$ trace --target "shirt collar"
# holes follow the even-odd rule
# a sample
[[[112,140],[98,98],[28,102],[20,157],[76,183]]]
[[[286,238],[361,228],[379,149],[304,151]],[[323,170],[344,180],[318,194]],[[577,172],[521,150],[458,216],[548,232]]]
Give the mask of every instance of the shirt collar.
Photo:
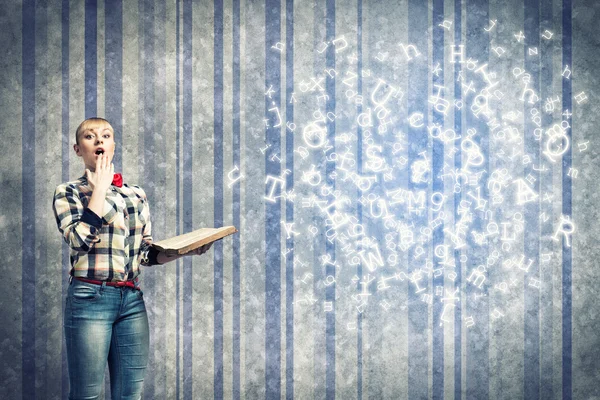
[[[84,174],[77,179],[81,181],[83,185],[87,185],[87,179],[84,172]],[[122,189],[117,186],[111,185],[111,188],[114,188],[118,190],[118,189]],[[128,186],[128,184],[124,182],[123,183],[123,187]]]

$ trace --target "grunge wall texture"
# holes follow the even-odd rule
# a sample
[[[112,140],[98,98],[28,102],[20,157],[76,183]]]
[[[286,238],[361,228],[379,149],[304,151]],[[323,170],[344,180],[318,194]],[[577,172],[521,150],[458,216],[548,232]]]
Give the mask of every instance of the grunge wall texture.
[[[82,164],[72,149],[75,128],[85,117],[103,116],[112,122],[116,133],[115,171],[122,172],[126,182],[143,185],[149,197],[155,241],[205,226],[236,225],[240,233],[215,245],[207,255],[142,270],[143,284],[151,326],[151,352],[143,398],[339,398],[600,399],[599,245],[598,172],[599,5],[593,0],[399,0],[245,1],[4,0],[0,6],[0,86],[1,256],[0,397],[4,399],[62,399],[69,393],[62,322],[69,259],[51,210],[54,187],[83,175]],[[516,136],[495,136],[491,116],[474,116],[473,98],[483,85],[466,62],[467,57],[490,65],[505,97],[494,100],[494,117],[519,127]],[[331,209],[348,211],[372,240],[360,243],[353,254],[335,237],[322,213],[336,189],[346,197]],[[486,161],[470,184],[451,174],[469,163],[469,151],[426,130],[438,123],[471,141]],[[396,221],[413,222],[414,239],[404,251],[395,251],[373,206],[387,206]],[[452,234],[461,214],[460,201],[471,199],[472,221],[464,248],[456,249]],[[403,186],[417,203],[419,190],[427,193],[423,212],[392,207],[391,189]],[[390,119],[376,117],[374,93],[379,77],[398,91],[388,104]],[[493,202],[492,172],[504,169],[511,175],[502,204]],[[489,216],[474,207],[492,211],[500,230],[481,247],[471,231],[488,232]],[[433,193],[445,194],[443,226],[418,242],[439,213]],[[544,152],[565,138],[570,147],[552,162]],[[489,261],[496,248],[501,255],[478,282],[473,271]],[[378,248],[386,261],[376,267],[364,251]],[[368,192],[356,186],[368,175],[378,179]],[[538,110],[544,137],[537,139],[533,108]],[[528,87],[540,98],[534,104],[520,98]],[[507,221],[515,236],[506,246],[502,223]],[[546,131],[566,120],[570,127],[557,135]],[[464,65],[451,53],[464,44]],[[389,168],[375,172],[377,159],[389,161]],[[531,75],[524,88],[515,68]],[[452,251],[442,258],[434,252],[439,245]],[[570,232],[562,218],[569,217],[576,229]],[[442,97],[451,104],[444,114]],[[548,98],[559,99],[545,110]],[[344,164],[343,151],[353,160]],[[420,170],[427,178],[414,180]]]

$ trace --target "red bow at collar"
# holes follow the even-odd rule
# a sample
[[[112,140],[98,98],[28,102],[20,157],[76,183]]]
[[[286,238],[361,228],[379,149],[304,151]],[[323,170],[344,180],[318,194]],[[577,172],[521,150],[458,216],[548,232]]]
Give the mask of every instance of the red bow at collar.
[[[112,185],[119,187],[122,187],[123,181],[123,179],[121,173],[115,173],[113,178]]]

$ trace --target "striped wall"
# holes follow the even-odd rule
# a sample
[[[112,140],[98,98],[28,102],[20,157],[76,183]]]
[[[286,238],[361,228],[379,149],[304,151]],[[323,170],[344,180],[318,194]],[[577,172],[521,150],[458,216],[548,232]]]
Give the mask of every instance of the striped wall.
[[[235,225],[240,233],[217,243],[208,254],[142,270],[142,281],[150,322],[151,351],[144,389],[144,399],[274,398],[600,399],[599,248],[595,240],[600,234],[596,187],[599,176],[598,123],[599,6],[592,0],[409,0],[387,1],[347,0],[217,0],[213,2],[185,0],[6,0],[0,4],[0,78],[1,252],[0,399],[65,399],[68,394],[68,376],[62,323],[69,259],[68,248],[58,234],[50,205],[56,185],[82,175],[82,163],[73,150],[75,127],[88,116],[106,117],[115,128],[117,149],[113,164],[128,183],[142,185],[149,196],[155,241],[207,226]],[[494,118],[512,115],[510,124],[518,128],[518,139],[498,139],[489,118],[473,112],[474,93],[467,86],[474,76],[467,58],[494,71],[504,98],[494,100]],[[538,199],[519,205],[514,183],[504,188],[504,202],[494,203],[493,171],[505,171],[512,179],[527,181]],[[463,183],[459,192],[451,173],[474,164],[465,141],[480,149],[484,161],[471,172],[482,172],[478,184]],[[563,121],[570,123],[566,133],[570,146],[553,164],[543,152],[555,143],[547,130]],[[397,188],[425,194],[425,208],[419,215],[395,204],[390,192]],[[390,119],[378,118],[373,93],[383,89],[380,78],[398,91],[389,101]],[[464,214],[463,201],[471,201],[471,219],[464,246],[456,246],[452,235]],[[529,74],[528,86],[540,97],[535,105],[521,100],[524,85],[515,67]],[[433,138],[429,129],[436,124],[462,136],[456,143]],[[481,245],[470,231],[485,232],[495,220],[501,233]],[[400,249],[400,224],[412,225],[415,241],[405,249]],[[506,246],[501,223],[517,224],[522,216],[522,226]],[[431,100],[441,88],[452,107],[442,114]],[[487,265],[484,285],[473,284],[478,266]],[[426,159],[428,179],[415,179],[414,170]],[[565,216],[577,227],[571,236],[560,232]],[[533,263],[526,271],[510,260],[522,256]],[[374,167],[378,158],[387,160],[392,173]],[[381,251],[383,262],[373,269],[373,248]],[[487,212],[475,210],[476,187]],[[455,46],[464,46],[465,63],[458,63]],[[371,238],[345,245],[348,234]],[[443,211],[443,223],[423,234]],[[101,398],[110,398],[108,372]],[[545,110],[546,99],[559,97],[552,110]],[[377,183],[361,188],[371,175]],[[420,112],[422,126],[410,118]],[[439,209],[437,193],[447,199]]]

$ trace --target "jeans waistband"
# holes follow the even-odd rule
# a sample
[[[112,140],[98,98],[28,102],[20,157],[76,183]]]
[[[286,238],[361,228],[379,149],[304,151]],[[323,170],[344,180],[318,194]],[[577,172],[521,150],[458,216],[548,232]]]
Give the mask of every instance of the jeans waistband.
[[[117,282],[109,281],[104,281],[78,277],[73,278],[83,282],[100,285],[105,284],[106,286],[119,287],[127,287],[134,288],[140,291],[140,287],[135,285],[135,283],[133,280],[129,281],[115,281]]]

